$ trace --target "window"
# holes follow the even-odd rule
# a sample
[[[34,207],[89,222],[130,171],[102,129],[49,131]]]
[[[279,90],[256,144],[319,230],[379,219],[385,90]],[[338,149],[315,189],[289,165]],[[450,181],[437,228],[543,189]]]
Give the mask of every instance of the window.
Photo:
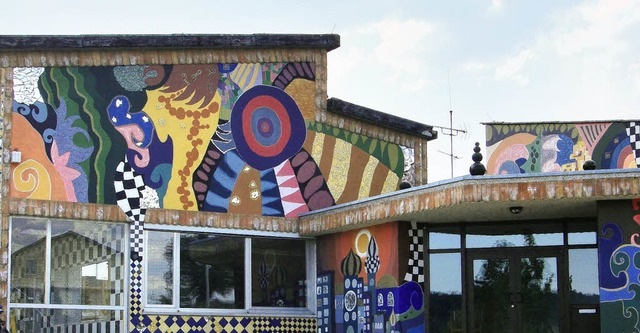
[[[126,224],[83,221],[58,220],[12,217],[10,227],[10,287],[9,304],[11,320],[15,322],[19,330],[37,330],[45,327],[66,331],[71,331],[86,323],[95,323],[104,332],[118,332],[123,323],[125,304],[125,277],[126,267],[125,260]]]
[[[283,308],[295,312],[309,312],[312,302],[307,298],[314,295],[308,292],[309,285],[308,281],[315,281],[315,251],[312,241],[298,238],[268,237],[261,235],[249,237],[242,235],[216,233],[200,230],[196,231],[148,230],[144,233],[147,238],[148,255],[144,256],[146,263],[146,298],[145,307],[159,313],[179,310],[202,313],[259,311],[260,312],[277,311]]]

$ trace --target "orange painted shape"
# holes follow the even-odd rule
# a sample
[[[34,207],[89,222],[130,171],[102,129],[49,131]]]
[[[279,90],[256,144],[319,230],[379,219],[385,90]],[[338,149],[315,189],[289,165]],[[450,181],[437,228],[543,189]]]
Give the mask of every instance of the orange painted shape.
[[[64,185],[64,180],[59,174],[52,162],[48,159],[43,142],[42,138],[39,134],[24,117],[16,113],[12,113],[13,130],[13,137],[21,139],[12,141],[11,150],[16,150],[22,152],[22,162],[18,164],[11,164],[10,189],[9,196],[15,198],[23,198],[62,201],[69,201],[67,194],[67,190]],[[70,189],[72,193],[74,189]]]

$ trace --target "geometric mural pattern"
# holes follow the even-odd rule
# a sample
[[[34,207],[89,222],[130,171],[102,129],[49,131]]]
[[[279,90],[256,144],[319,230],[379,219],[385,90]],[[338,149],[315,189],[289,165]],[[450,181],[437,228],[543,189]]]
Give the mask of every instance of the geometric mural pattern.
[[[424,242],[425,244],[424,235],[424,229],[418,227],[416,222],[411,222],[411,227],[408,231],[409,238],[411,242],[409,246],[410,253],[409,254],[408,265],[404,280],[408,282],[411,281],[423,283],[425,278]]]
[[[201,316],[188,316],[158,315],[156,316],[143,316],[137,328],[139,332],[162,333],[168,332],[179,333],[205,332],[244,333],[293,333],[297,332],[308,333],[314,333],[316,329],[316,322],[315,318],[290,318],[268,317],[239,317],[225,316],[221,317]]]

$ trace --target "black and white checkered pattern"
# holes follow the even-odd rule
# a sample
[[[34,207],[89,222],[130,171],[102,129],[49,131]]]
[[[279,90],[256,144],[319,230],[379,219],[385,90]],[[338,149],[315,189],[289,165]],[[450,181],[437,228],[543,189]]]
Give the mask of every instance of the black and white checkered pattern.
[[[133,170],[125,156],[124,161],[120,162],[117,167],[114,179],[114,186],[116,193],[117,203],[131,223],[130,228],[130,248],[132,255],[139,259],[142,253],[143,248],[142,244],[143,238],[144,219],[147,210],[141,207],[142,192],[145,186],[142,176],[138,174]]]
[[[408,282],[412,281],[420,283],[424,283],[425,277],[424,242],[424,229],[418,227],[416,222],[412,222],[408,234],[411,241],[410,247],[410,251],[407,270],[404,280]]]
[[[640,167],[640,124],[635,122],[630,122],[626,130],[627,134],[629,138],[631,147],[634,151],[636,164],[637,167]]]
[[[374,274],[378,271],[380,264],[379,254],[378,256],[379,251],[375,237],[372,236],[369,242],[367,252],[367,258],[365,261],[365,269],[368,274]]]

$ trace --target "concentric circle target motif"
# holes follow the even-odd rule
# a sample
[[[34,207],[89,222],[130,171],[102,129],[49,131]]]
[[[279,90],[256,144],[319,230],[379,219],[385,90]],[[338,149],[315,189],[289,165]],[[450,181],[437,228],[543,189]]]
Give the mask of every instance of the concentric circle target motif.
[[[299,152],[306,138],[306,126],[302,114],[294,100],[284,91],[276,87],[260,85],[251,88],[241,95],[233,107],[230,120],[232,134],[238,152],[248,165],[258,170],[265,170],[276,166]]]

